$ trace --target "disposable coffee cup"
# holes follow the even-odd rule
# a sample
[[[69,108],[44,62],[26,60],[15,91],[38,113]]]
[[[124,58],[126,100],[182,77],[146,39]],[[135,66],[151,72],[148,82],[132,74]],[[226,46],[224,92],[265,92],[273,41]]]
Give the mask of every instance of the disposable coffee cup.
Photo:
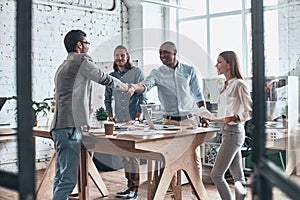
[[[113,135],[114,131],[114,122],[106,122],[104,123],[105,135]]]

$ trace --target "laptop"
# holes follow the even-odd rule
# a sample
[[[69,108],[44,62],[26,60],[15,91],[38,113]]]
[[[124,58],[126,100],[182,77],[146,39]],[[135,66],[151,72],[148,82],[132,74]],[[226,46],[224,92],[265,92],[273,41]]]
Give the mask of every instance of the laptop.
[[[148,124],[150,129],[159,130],[179,130],[180,128],[179,126],[171,125],[154,124],[150,115],[148,109],[146,105],[140,105],[143,113],[144,117],[146,120]]]
[[[7,98],[5,97],[0,97],[0,110],[1,110],[7,100]]]
[[[2,109],[4,105],[7,100],[7,97],[0,97],[0,112],[1,110]],[[6,126],[11,124],[7,122],[1,122],[0,120],[0,126]]]

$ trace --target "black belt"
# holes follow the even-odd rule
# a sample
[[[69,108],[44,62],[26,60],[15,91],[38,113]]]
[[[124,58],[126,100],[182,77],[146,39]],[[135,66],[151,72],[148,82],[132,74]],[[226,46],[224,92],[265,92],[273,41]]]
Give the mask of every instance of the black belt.
[[[163,115],[163,118],[171,120],[180,121],[193,117],[193,114],[188,114],[190,115],[178,116],[173,116]]]

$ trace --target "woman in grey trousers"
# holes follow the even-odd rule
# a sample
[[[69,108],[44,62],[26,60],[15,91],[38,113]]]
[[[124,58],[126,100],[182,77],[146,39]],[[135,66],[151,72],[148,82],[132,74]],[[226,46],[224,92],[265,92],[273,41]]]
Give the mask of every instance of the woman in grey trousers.
[[[219,75],[223,74],[226,79],[224,86],[221,90],[218,103],[218,109],[217,118],[220,119],[222,135],[222,142],[211,173],[211,177],[218,190],[220,195],[223,200],[229,200],[233,199],[229,186],[224,176],[227,170],[229,169],[235,182],[239,181],[245,184],[245,179],[242,166],[241,146],[243,145],[245,137],[245,131],[243,123],[251,118],[252,112],[252,102],[250,94],[241,74],[237,55],[232,51],[226,51],[219,54],[216,65],[217,71]]]

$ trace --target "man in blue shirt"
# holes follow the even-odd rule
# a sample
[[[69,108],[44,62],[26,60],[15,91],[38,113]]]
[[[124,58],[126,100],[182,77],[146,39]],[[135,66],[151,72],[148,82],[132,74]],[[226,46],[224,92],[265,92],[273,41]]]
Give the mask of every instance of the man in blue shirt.
[[[163,116],[163,124],[169,125],[186,126],[198,126],[198,122],[196,116],[193,116],[192,112],[197,107],[206,106],[204,98],[202,94],[198,77],[194,67],[183,64],[178,61],[176,57],[177,51],[175,44],[173,42],[167,41],[162,44],[159,50],[160,58],[163,64],[163,65],[158,68],[151,71],[150,75],[145,78],[145,80],[137,84],[131,84],[127,94],[131,95],[135,93],[133,92],[140,93],[148,92],[152,87],[157,86],[158,93],[158,97],[163,108],[164,115]],[[198,166],[200,175],[202,175],[199,149],[197,148],[195,152],[195,160]],[[202,126],[207,128],[208,124],[206,119],[202,119]]]
[[[202,94],[198,77],[194,67],[183,64],[178,61],[176,57],[177,51],[174,43],[167,41],[162,44],[159,50],[160,58],[163,64],[163,65],[158,68],[151,71],[150,75],[145,78],[145,80],[137,84],[131,84],[128,92],[129,96],[135,93],[133,92],[140,93],[148,92],[152,87],[157,86],[158,93],[158,97],[162,105],[164,114],[163,119],[163,124],[188,125],[192,125],[197,126],[198,124],[196,118],[191,114],[197,105],[199,107],[203,106],[206,107],[204,98]],[[201,124],[205,127],[208,125],[207,121],[204,119]]]

